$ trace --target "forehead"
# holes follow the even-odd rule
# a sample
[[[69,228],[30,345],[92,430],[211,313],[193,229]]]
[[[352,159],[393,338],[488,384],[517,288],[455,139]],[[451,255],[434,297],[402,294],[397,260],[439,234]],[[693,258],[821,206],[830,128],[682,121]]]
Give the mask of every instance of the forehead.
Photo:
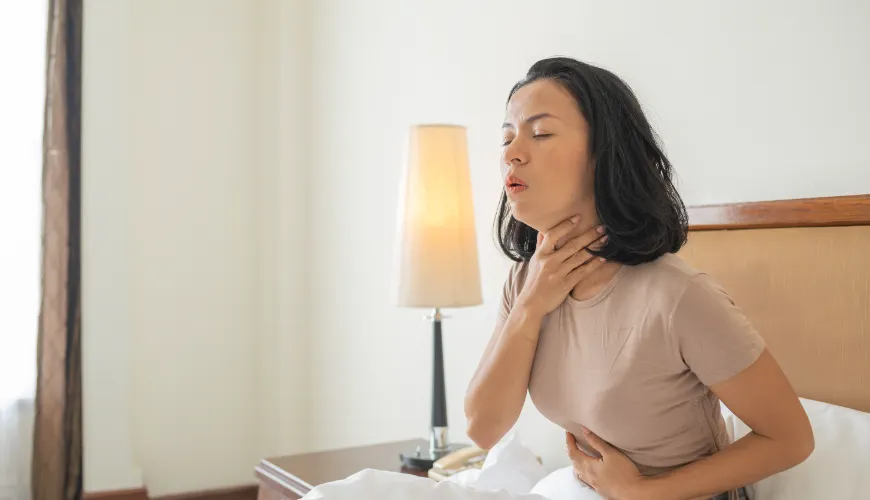
[[[542,113],[549,113],[565,121],[574,122],[582,118],[576,102],[571,94],[561,85],[549,79],[541,79],[520,88],[511,97],[506,110],[506,123],[518,124],[528,117]]]

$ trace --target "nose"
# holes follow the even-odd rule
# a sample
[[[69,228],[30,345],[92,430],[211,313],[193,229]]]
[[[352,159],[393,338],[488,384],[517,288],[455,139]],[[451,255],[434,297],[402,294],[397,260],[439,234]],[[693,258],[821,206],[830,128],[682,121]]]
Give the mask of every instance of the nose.
[[[517,137],[510,142],[503,150],[502,159],[505,166],[522,165],[527,164],[529,157],[528,152],[521,137]]]

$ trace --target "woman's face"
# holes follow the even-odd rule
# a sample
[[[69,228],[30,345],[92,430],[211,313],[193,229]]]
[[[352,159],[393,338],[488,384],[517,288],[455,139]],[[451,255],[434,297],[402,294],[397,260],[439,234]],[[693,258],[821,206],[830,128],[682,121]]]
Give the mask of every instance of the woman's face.
[[[565,219],[577,214],[589,219],[596,219],[593,186],[593,172],[588,149],[588,125],[583,117],[573,96],[559,84],[549,79],[540,79],[515,91],[508,104],[503,131],[502,175],[513,217],[538,231],[546,231]],[[597,223],[597,219],[581,221],[581,227]]]

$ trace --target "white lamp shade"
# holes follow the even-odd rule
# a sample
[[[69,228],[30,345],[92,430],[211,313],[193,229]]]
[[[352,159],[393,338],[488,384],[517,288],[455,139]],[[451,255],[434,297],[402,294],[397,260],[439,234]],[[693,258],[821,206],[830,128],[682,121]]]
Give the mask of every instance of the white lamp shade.
[[[395,298],[398,306],[436,308],[475,306],[482,303],[479,269],[467,147],[466,129],[460,126],[444,125],[418,125],[411,127],[408,145],[408,156],[400,188],[396,251]]]

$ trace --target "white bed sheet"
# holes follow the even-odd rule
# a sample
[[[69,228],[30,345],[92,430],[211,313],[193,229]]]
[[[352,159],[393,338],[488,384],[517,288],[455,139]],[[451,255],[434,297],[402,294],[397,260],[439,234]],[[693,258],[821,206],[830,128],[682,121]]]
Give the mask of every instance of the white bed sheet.
[[[303,500],[403,500],[407,499],[434,500],[601,500],[599,495],[576,480],[570,467],[558,469],[548,475],[530,450],[524,446],[516,435],[511,435],[491,450],[482,470],[468,471],[440,483],[424,478],[396,473],[366,470],[344,480],[320,486],[305,496]],[[766,479],[747,488],[751,500],[870,500],[870,414],[801,398],[814,429],[816,445],[815,451],[807,461],[792,469]],[[749,432],[749,428],[723,406],[723,412],[731,439],[738,439]]]

